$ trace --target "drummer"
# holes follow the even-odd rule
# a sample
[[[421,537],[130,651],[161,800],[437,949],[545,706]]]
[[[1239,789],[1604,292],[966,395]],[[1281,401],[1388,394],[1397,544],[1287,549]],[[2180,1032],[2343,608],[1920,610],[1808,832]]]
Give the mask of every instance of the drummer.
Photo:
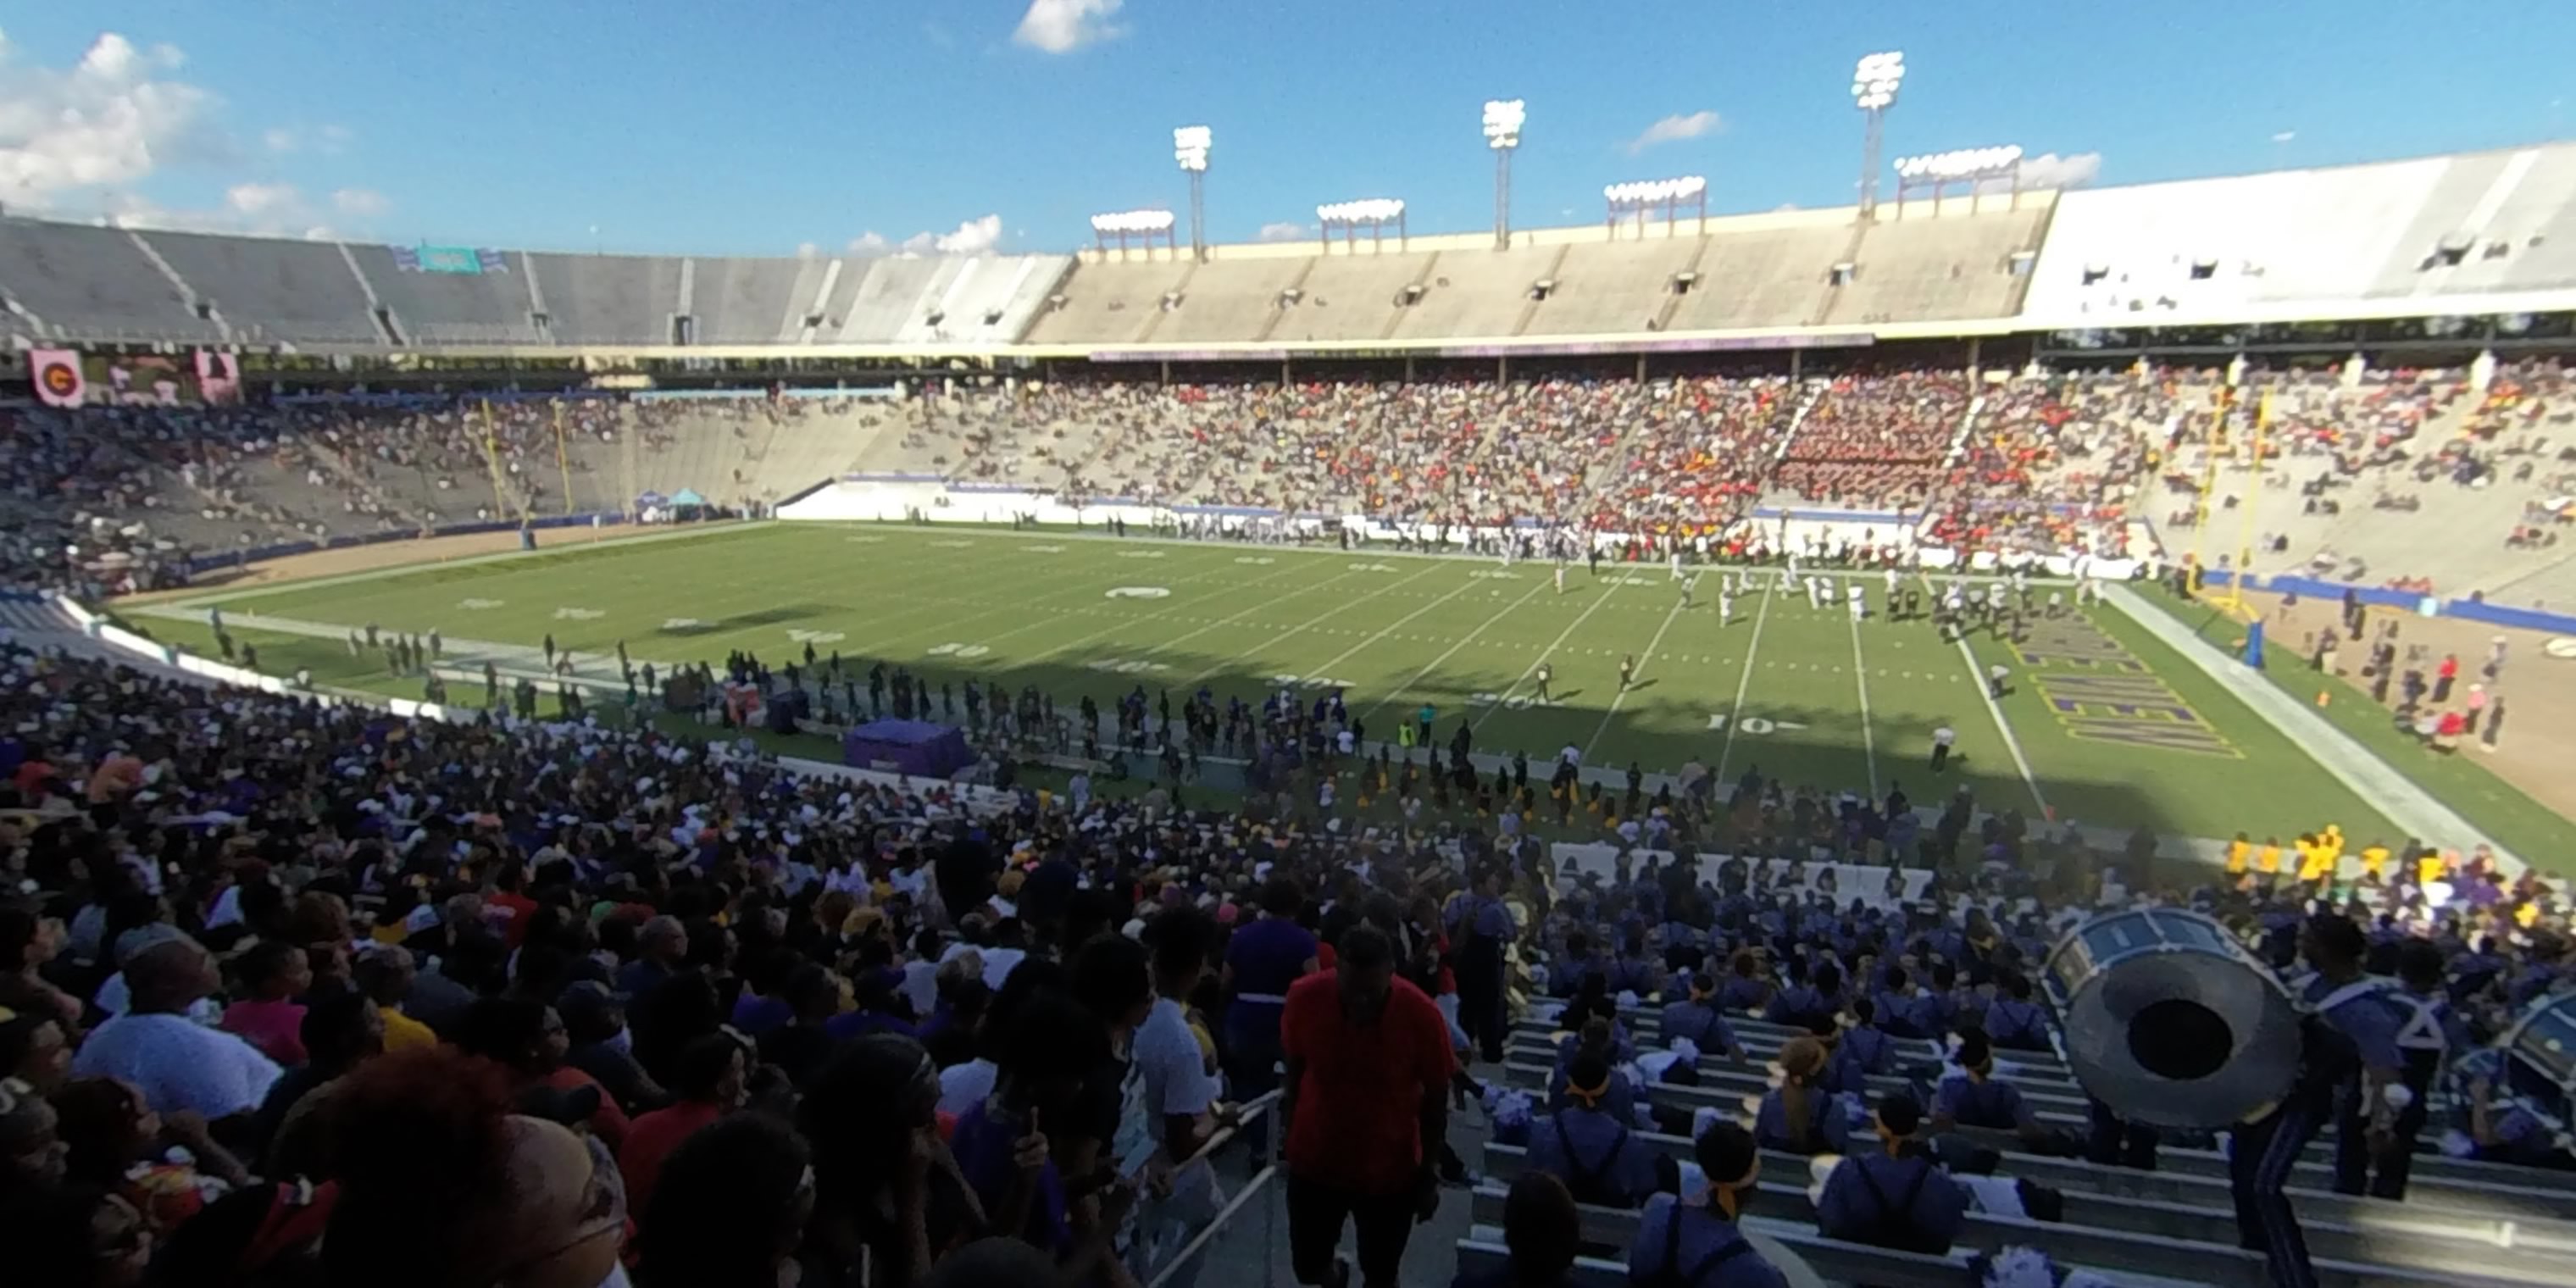
[[[2412,1142],[2396,1140],[2398,1114],[2413,1098],[2403,1090],[2405,1061],[2399,1039],[2416,1013],[2392,981],[2363,973],[2368,941],[2359,926],[2343,916],[2321,915],[2311,918],[2302,937],[2302,951],[2318,973],[2304,993],[2319,1018],[2352,1046],[2359,1070],[2340,1079],[2336,1088],[2335,1191],[2356,1196],[2366,1193],[2374,1166],[2385,1175],[2391,1152]],[[2402,1173],[2395,1181],[2402,1191]]]
[[[2044,1052],[2050,1050],[2049,1027],[2046,1013],[2031,1000],[2032,988],[2028,978],[2017,971],[2008,969],[2000,974],[1997,983],[2002,995],[1986,1007],[1981,1025],[1994,1048],[2007,1051]]]

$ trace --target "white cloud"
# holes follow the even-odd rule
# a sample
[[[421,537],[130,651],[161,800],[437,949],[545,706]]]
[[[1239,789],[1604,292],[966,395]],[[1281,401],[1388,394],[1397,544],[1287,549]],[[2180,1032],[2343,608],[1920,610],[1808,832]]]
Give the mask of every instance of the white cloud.
[[[1264,224],[1259,230],[1257,239],[1262,242],[1290,242],[1304,239],[1309,234],[1306,226],[1300,223],[1283,221]]]
[[[316,128],[297,126],[272,127],[262,132],[262,144],[268,151],[281,155],[308,151],[324,155],[335,155],[342,151],[354,137],[354,132],[346,126],[327,125]]]
[[[1052,54],[1064,54],[1087,44],[1114,38],[1124,33],[1125,27],[1113,25],[1111,21],[1123,6],[1123,0],[1033,0],[1013,34],[1014,42]]]
[[[71,70],[24,65],[15,49],[0,35],[0,197],[26,204],[46,204],[61,196],[136,183],[172,161],[212,158],[225,149],[211,118],[217,100],[206,90],[168,77],[185,62],[179,50],[165,44],[140,49],[122,34],[102,33]]]
[[[226,207],[243,216],[256,217],[300,203],[301,198],[296,188],[289,184],[241,183],[226,190]]]
[[[1692,113],[1668,115],[1652,123],[1639,135],[1625,144],[1626,151],[1633,155],[1658,144],[1697,138],[1719,131],[1723,128],[1723,121],[1714,110],[1701,110]]]
[[[2102,156],[2098,151],[2063,155],[2050,153],[2024,158],[2019,164],[2019,186],[2025,189],[2068,189],[2086,186],[2098,177],[2102,164]]]
[[[2286,144],[2293,141],[2297,136],[2297,131],[2293,129],[2276,132],[2269,137],[2274,144]]]
[[[807,241],[799,244],[796,253],[797,258],[810,260],[819,256],[819,247],[815,242]]]
[[[897,241],[875,231],[865,232],[847,243],[843,253],[850,257],[869,258],[890,255],[917,257],[936,255],[973,256],[991,252],[1001,238],[1003,223],[999,214],[988,214],[979,218],[963,221],[952,232],[941,234],[926,230]]]
[[[352,231],[326,221],[331,212],[361,221],[390,212],[393,203],[373,190],[349,188],[335,191],[327,203],[316,203],[291,183],[243,182],[227,187],[221,206],[211,209],[173,209],[127,192],[110,193],[102,222],[119,227],[299,237],[309,240],[334,240]]]

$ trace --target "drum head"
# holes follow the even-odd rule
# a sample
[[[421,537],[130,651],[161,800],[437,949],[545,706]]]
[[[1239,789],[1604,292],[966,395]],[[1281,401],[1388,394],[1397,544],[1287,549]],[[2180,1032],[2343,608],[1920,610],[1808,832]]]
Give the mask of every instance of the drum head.
[[[2157,1126],[2206,1129],[2227,1126],[2281,1098],[2295,1078],[2300,1053],[2299,1014],[2278,981],[2214,923],[2195,914],[2163,911],[2115,914],[2076,928],[2049,962],[2053,997],[2059,1002],[2066,1059],[2085,1091],[2127,1119]]]

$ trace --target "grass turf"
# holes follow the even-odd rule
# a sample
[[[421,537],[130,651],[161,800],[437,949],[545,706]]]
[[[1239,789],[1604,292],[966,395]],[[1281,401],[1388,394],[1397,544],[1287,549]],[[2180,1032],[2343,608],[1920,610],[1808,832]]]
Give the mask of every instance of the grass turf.
[[[2359,842],[2389,825],[2280,734],[2114,609],[2037,622],[2026,647],[1976,633],[1964,653],[1923,621],[1886,621],[1882,579],[1864,576],[1873,618],[1855,627],[1844,610],[1768,589],[1737,595],[1732,621],[1720,624],[1716,574],[1703,574],[1689,608],[1662,566],[1573,567],[1560,595],[1549,566],[1327,550],[1105,540],[1081,535],[867,524],[774,524],[668,540],[522,555],[231,592],[213,589],[134,617],[161,639],[206,650],[205,605],[221,604],[235,640],[254,643],[271,674],[309,667],[317,682],[417,698],[420,684],[348,653],[340,632],[359,627],[445,635],[450,660],[479,659],[483,642],[535,654],[544,636],[583,654],[610,654],[621,640],[638,662],[719,662],[735,648],[781,664],[803,653],[905,664],[935,687],[973,677],[1041,688],[1067,707],[1087,693],[1107,703],[1133,686],[1184,695],[1202,685],[1252,702],[1285,683],[1313,693],[1339,686],[1374,738],[1430,703],[1443,745],[1463,718],[1481,751],[1524,751],[1539,765],[1569,744],[1593,763],[1672,771],[1694,757],[1731,779],[1751,767],[1794,784],[1882,791],[1899,783],[1920,803],[1967,782],[1989,808],[2046,806],[2089,824],[2190,836],[2293,834],[2336,821]],[[2025,778],[1984,697],[1980,669],[1997,660],[2013,667],[2013,690],[1998,704],[2034,780]],[[1926,764],[1932,728],[1956,728],[1958,758],[1937,781]],[[1550,701],[1534,701],[1540,660],[1553,667]],[[1622,692],[1618,666],[1633,655],[1637,682]],[[480,685],[452,684],[459,700],[479,700]]]

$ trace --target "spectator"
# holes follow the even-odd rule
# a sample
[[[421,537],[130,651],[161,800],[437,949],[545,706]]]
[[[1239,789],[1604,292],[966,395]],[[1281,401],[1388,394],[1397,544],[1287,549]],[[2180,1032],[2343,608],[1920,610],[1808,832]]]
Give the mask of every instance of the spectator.
[[[67,1035],[66,1023],[48,1011],[9,1011],[0,1021],[0,1079],[22,1081],[41,1094],[49,1094],[69,1077],[74,1049]]]
[[[390,1288],[480,1288],[500,1284],[569,1287],[600,1284],[615,1267],[626,1224],[626,1207],[617,1169],[605,1143],[545,1118],[513,1113],[512,1070],[448,1047],[383,1057],[360,1068],[334,1108],[336,1194],[318,1250],[305,1250],[327,1282],[364,1283]]]
[[[278,1178],[322,1175],[327,1159],[323,1111],[336,1096],[347,1073],[384,1052],[383,1010],[361,993],[341,993],[322,999],[306,1009],[300,1036],[311,1057],[306,1065],[286,1071],[272,1086],[259,1109],[249,1141],[264,1164],[263,1173]]]
[[[304,950],[279,940],[260,940],[242,955],[237,969],[246,997],[229,1005],[222,1014],[221,1028],[245,1039],[280,1066],[291,1067],[305,1062],[306,1054],[298,1036],[305,1008],[297,1001],[311,986],[313,978]]]
[[[179,937],[152,945],[128,962],[129,1011],[106,1022],[86,1040],[73,1059],[73,1074],[82,1077],[119,1077],[140,1087],[149,1106],[159,1112],[191,1111],[206,1119],[220,1136],[256,1110],[282,1071],[276,1063],[236,1035],[209,1029],[187,1018],[189,1009],[219,986],[212,956],[194,941]]]
[[[817,1183],[806,1143],[784,1123],[760,1113],[736,1113],[722,1118],[690,1134],[662,1163],[658,1182],[639,1212],[635,1275],[636,1288],[779,1288],[782,1268],[796,1251],[815,1210]],[[637,1122],[639,1134],[656,1114]]]
[[[837,1050],[815,1074],[800,1105],[800,1126],[813,1151],[817,1191],[806,1244],[809,1257],[824,1267],[853,1266],[864,1256],[877,1284],[918,1284],[939,1258],[993,1227],[990,1215],[938,1134],[934,1109],[938,1092],[933,1068],[917,1043],[897,1035],[881,1034],[858,1039]]]
[[[1505,1266],[1487,1275],[1459,1274],[1451,1288],[1562,1288],[1571,1283],[1571,1272],[1581,1245],[1580,1218],[1575,1199],[1556,1176],[1533,1171],[1516,1178],[1505,1199],[1503,1234],[1509,1257]]]
[[[358,956],[352,967],[352,984],[378,1007],[384,1034],[384,1048],[389,1051],[403,1051],[435,1045],[437,1036],[430,1026],[404,1012],[404,1001],[415,989],[418,974],[413,953],[398,944],[372,946]]]
[[[1393,946],[1381,930],[1362,924],[1342,934],[1335,968],[1300,980],[1291,988],[1281,1024],[1289,1092],[1281,1108],[1288,1124],[1287,1199],[1295,1276],[1301,1285],[1339,1285],[1349,1274],[1333,1254],[1346,1222],[1357,1222],[1360,1276],[1368,1288],[1394,1288],[1413,1222],[1429,1220],[1439,1200],[1432,1152],[1445,1135],[1448,1086],[1455,1067],[1445,1022],[1432,1001],[1411,983],[1395,978]]]
[[[745,1045],[738,1037],[722,1032],[697,1038],[681,1055],[676,1104],[638,1116],[631,1124],[617,1156],[631,1206],[649,1210],[655,1185],[668,1155],[694,1133],[741,1106],[746,1098],[747,1069]]]
[[[209,1180],[217,1187],[249,1184],[248,1173],[234,1156],[207,1136],[204,1120],[184,1110],[166,1116],[154,1113],[133,1086],[113,1078],[76,1079],[52,1097],[58,1117],[57,1133],[69,1150],[65,1175],[71,1183],[115,1191],[135,1205],[155,1232],[164,1233],[200,1211]]]
[[[519,998],[489,998],[476,1002],[459,1021],[453,1041],[460,1051],[496,1062],[512,1074],[524,1110],[543,1116],[558,1116],[586,1122],[612,1153],[622,1147],[631,1121],[590,1075],[563,1063],[569,1045],[563,1021],[552,1006]]]

